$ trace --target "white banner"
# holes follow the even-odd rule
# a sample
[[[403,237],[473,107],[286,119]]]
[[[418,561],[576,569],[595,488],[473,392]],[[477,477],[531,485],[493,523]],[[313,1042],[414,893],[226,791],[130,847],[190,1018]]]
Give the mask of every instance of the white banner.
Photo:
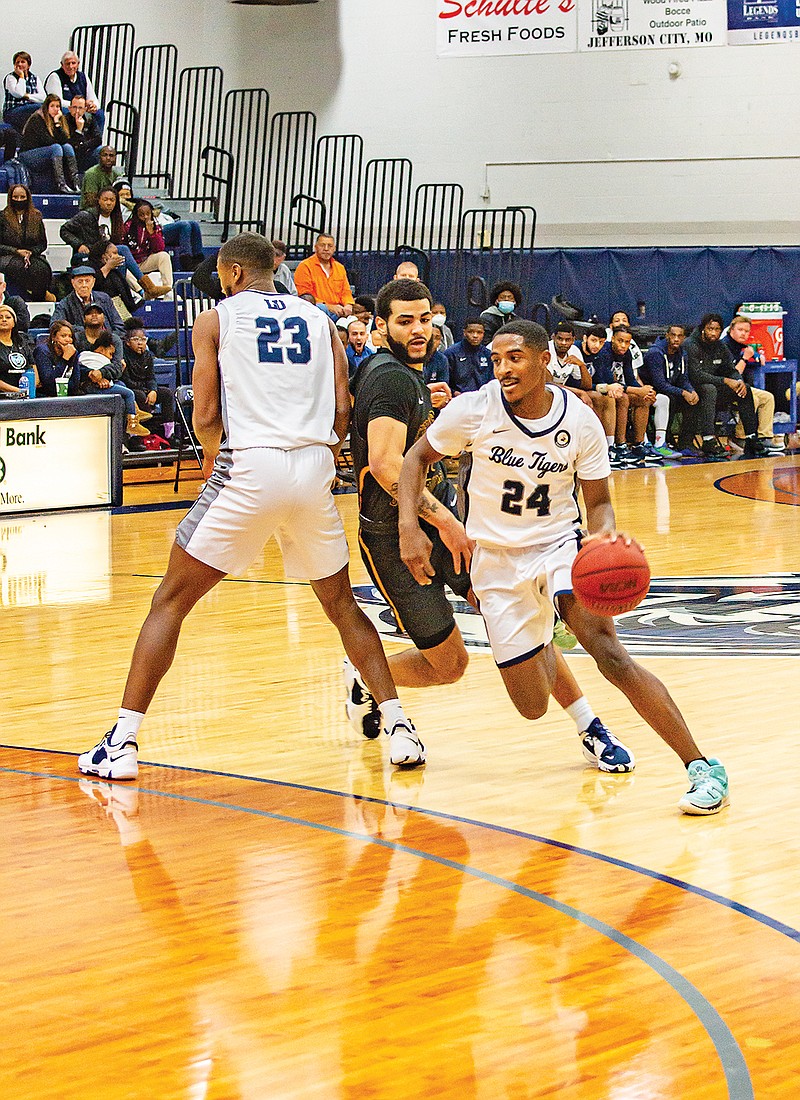
[[[727,0],[581,0],[578,16],[578,38],[580,51],[595,52],[605,50],[659,49],[720,45],[727,45]]]
[[[577,14],[576,0],[437,0],[437,57],[459,57],[560,52],[575,52],[577,43]]]

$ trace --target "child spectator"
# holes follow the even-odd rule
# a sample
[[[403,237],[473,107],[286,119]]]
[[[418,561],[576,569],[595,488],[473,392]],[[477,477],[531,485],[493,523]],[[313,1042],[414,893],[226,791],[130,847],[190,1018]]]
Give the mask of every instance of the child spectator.
[[[103,331],[94,342],[93,349],[80,352],[78,358],[81,378],[80,387],[83,394],[118,394],[123,397],[127,415],[126,430],[128,437],[143,436],[150,434],[147,428],[140,424],[137,415],[136,403],[133,391],[119,381],[121,372],[118,366],[113,362],[116,352],[114,336],[108,331]],[[137,450],[141,449],[141,445],[135,445],[130,449]]]
[[[149,413],[154,413],[157,405],[161,414],[154,416],[154,424],[160,425],[164,438],[170,439],[174,430],[174,395],[168,387],[158,384],[155,373],[153,355],[148,349],[147,335],[143,322],[138,318],[134,317],[125,322],[125,333],[123,351],[125,365],[121,380],[133,391],[138,408]]]

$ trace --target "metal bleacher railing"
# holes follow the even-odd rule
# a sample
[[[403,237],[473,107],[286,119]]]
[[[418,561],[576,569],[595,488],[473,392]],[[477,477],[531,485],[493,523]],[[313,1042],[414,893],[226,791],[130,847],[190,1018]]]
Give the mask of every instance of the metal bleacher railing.
[[[363,140],[358,134],[317,135],[317,119],[311,111],[269,113],[269,92],[264,88],[224,89],[224,72],[217,65],[180,68],[177,47],[168,44],[135,46],[135,27],[128,23],[77,27],[70,40],[110,114],[109,133],[124,153],[127,171],[149,187],[162,187],[174,198],[187,199],[221,223],[220,237],[249,228],[286,240],[291,260],[307,255],[319,230],[334,234],[340,253],[355,257],[365,281],[380,268],[375,257],[414,248],[426,254],[458,253],[459,286],[448,289],[465,304],[469,279],[479,292],[498,266],[503,278],[514,278],[529,261],[535,237],[536,213],[531,207],[465,210],[463,188],[457,183],[415,183],[413,162],[400,156],[365,160]]]

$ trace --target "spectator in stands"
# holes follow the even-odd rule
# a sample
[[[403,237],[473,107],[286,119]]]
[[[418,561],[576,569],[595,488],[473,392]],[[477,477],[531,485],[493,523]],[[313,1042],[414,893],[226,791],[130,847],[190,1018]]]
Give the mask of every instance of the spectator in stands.
[[[346,348],[348,343],[348,326],[349,318],[345,317],[337,319],[336,328],[341,341],[344,348]]]
[[[95,350],[95,346],[100,335],[109,332],[104,314],[99,304],[91,302],[84,307],[83,314],[83,327],[76,331],[76,346],[79,352]],[[124,366],[124,359],[123,344],[119,334],[114,332],[110,334],[113,339],[115,351],[113,358],[114,365],[118,367],[120,376]]]
[[[95,290],[96,274],[93,268],[87,264],[82,263],[70,270],[72,292],[56,304],[52,319],[67,319],[76,329],[84,326],[84,309],[89,303],[98,305],[104,314],[106,324],[109,329],[121,337],[124,332],[124,325],[110,297],[106,294]]]
[[[80,392],[80,371],[78,365],[76,339],[73,327],[68,321],[57,320],[51,323],[46,344],[36,343],[33,353],[39,376],[38,396],[57,396],[56,379],[66,377],[68,381],[67,396],[77,396]]]
[[[147,275],[155,271],[159,272],[162,295],[170,296],[174,280],[171,259],[165,248],[164,238],[160,228],[155,220],[153,206],[147,199],[136,200],[130,219],[125,224],[125,242],[129,247],[143,274]]]
[[[657,340],[645,354],[640,379],[668,398],[670,418],[678,412],[682,418],[678,437],[679,451],[692,452],[694,436],[700,432],[703,422],[713,424],[716,404],[716,389],[712,385],[702,384],[696,389],[689,380],[688,367],[688,354],[685,345],[686,330],[682,324],[671,324],[664,338]],[[665,433],[656,428],[655,446],[664,457],[675,457],[675,453],[667,446]]]
[[[52,172],[57,192],[71,194],[77,193],[79,180],[77,163],[74,150],[71,144],[69,130],[61,108],[61,102],[58,96],[47,95],[41,108],[32,114],[26,123],[22,134],[20,159],[27,169],[34,172],[43,172],[49,168]]]
[[[30,316],[27,304],[20,296],[7,294],[7,285],[4,273],[0,271],[0,305],[7,304],[14,310],[17,318],[17,325],[20,331],[27,333],[30,326]],[[0,253],[0,266],[3,262],[3,257]]]
[[[405,260],[399,263],[392,278],[395,279],[408,279],[419,280],[420,277],[418,265],[412,261]]]
[[[30,54],[25,51],[17,51],[12,58],[13,70],[4,78],[5,99],[3,113],[3,121],[21,133],[30,115],[34,113],[44,101],[46,94],[37,77],[30,70],[32,62]]]
[[[442,349],[442,338],[441,327],[432,326],[433,352],[423,367],[423,379],[427,385],[439,382],[446,383],[449,389],[450,377],[450,363]]]
[[[20,375],[34,364],[32,346],[27,335],[18,329],[16,314],[9,304],[0,306],[0,390],[7,392],[18,392]],[[37,388],[39,382],[37,373]]]
[[[156,221],[161,229],[165,245],[179,250],[178,261],[182,271],[195,271],[206,259],[204,251],[200,224],[193,220],[185,220],[154,204],[153,208]],[[136,201],[133,197],[129,180],[122,177],[116,179],[113,185],[118,194],[123,212],[132,213]]]
[[[301,296],[311,294],[316,304],[335,321],[339,317],[352,315],[354,301],[346,270],[340,262],[334,259],[335,241],[333,236],[322,233],[317,237],[314,254],[301,262],[295,270],[294,277],[297,293]]]
[[[66,120],[79,169],[82,173],[99,163],[99,151],[102,141],[102,136],[97,125],[95,117],[87,112],[86,101],[83,96],[76,96],[71,102]]]
[[[441,330],[442,336],[442,351],[447,350],[455,342],[452,330],[446,325],[447,317],[447,312],[445,306],[441,303],[434,303],[432,306],[432,321],[433,325]]]
[[[611,339],[602,347],[593,360],[595,388],[602,394],[612,392],[610,387],[621,387],[627,400],[632,422],[633,445],[628,449],[625,445],[625,437],[615,437],[615,443],[610,456],[614,462],[618,462],[626,466],[652,466],[663,465],[664,458],[651,447],[645,447],[645,435],[651,407],[655,404],[656,392],[652,386],[641,384],[634,373],[630,348],[632,337],[630,326],[619,325],[613,330]],[[618,408],[622,409],[624,405],[621,401]]]
[[[484,325],[484,342],[490,344],[496,332],[504,324],[518,319],[516,312],[524,296],[521,289],[516,283],[506,281],[497,283],[491,290],[489,295],[492,305],[481,313],[480,318]]]
[[[766,451],[757,437],[757,421],[752,392],[736,369],[733,354],[721,343],[722,317],[716,313],[707,313],[686,342],[689,378],[696,389],[703,385],[713,385],[716,390],[716,407],[733,408],[737,411],[745,431],[745,458],[765,457]],[[701,427],[703,453],[714,461],[727,459],[727,452],[716,436],[714,418],[703,420]]]
[[[108,145],[99,148],[98,163],[87,170],[84,176],[81,190],[80,209],[89,209],[96,206],[100,190],[106,187],[111,187],[122,178],[122,169],[115,166],[117,154],[115,149]]]
[[[352,311],[355,316],[364,323],[369,333],[372,329],[375,311],[375,299],[368,295],[363,295],[355,298]]]
[[[115,339],[111,333],[106,330],[99,333],[91,350],[80,351],[78,358],[81,380],[80,385],[82,394],[119,394],[125,402],[126,416],[126,432],[129,437],[149,435],[149,430],[140,423],[140,417],[137,412],[134,394],[131,389],[119,381],[122,371],[122,363],[117,361]],[[126,439],[127,450],[140,449],[135,443],[132,448]]]
[[[101,135],[104,124],[104,113],[100,107],[96,93],[91,82],[85,73],[80,70],[80,60],[73,51],[67,51],[62,55],[60,68],[51,72],[45,79],[44,89],[47,94],[57,95],[64,111],[68,110],[70,104],[76,96],[82,96],[86,101],[86,109],[94,116]]]
[[[29,187],[16,183],[9,190],[7,205],[0,216],[0,262],[4,273],[30,300],[43,301],[49,294],[52,277],[52,271],[44,256],[47,246],[46,232],[41,214],[34,205]],[[54,300],[50,293],[49,300]]]
[[[122,317],[132,314],[145,298],[142,289],[134,278],[130,285],[125,270],[125,260],[114,241],[104,240],[91,251],[89,260],[96,272],[95,286],[97,290],[109,296]]]
[[[558,323],[552,335],[549,348],[551,358],[548,366],[553,382],[571,389],[580,400],[594,411],[603,426],[610,455],[615,444],[616,420],[616,403],[613,395],[607,392],[602,394],[593,388],[593,367],[586,363],[581,349],[575,342],[575,334],[573,324],[566,320]],[[626,401],[619,428],[623,443],[627,424],[627,405]],[[600,328],[599,346],[605,343],[604,330]],[[617,463],[613,468],[621,468],[621,463]]]
[[[347,343],[345,349],[348,360],[349,375],[351,379],[362,362],[373,354],[367,345],[368,332],[364,323],[356,317],[352,317],[349,321],[347,328]]]
[[[757,418],[757,431],[760,443],[768,454],[783,454],[786,450],[779,441],[772,436],[775,416],[775,399],[774,394],[766,390],[752,386],[752,372],[754,367],[765,364],[765,356],[748,343],[752,323],[748,317],[736,313],[731,321],[727,334],[722,336],[721,341],[731,352],[737,371],[751,387]],[[744,439],[744,429],[740,417],[735,430],[737,440]]]
[[[493,378],[493,366],[489,352],[484,343],[485,330],[483,320],[472,318],[467,320],[463,330],[463,338],[446,350],[444,354],[448,360],[450,371],[450,387],[454,395],[476,390]]]
[[[277,239],[272,242],[275,253],[275,259],[274,278],[285,286],[289,294],[297,294],[294,279],[286,261],[287,253],[287,247],[283,241]]]
[[[174,415],[175,405],[173,392],[169,387],[157,384],[153,355],[148,348],[148,339],[143,322],[138,318],[132,318],[125,323],[125,334],[123,352],[125,366],[121,379],[134,393],[138,409],[154,415],[150,427],[158,426],[164,438],[170,439],[174,430]],[[159,411],[156,416],[157,406]]]

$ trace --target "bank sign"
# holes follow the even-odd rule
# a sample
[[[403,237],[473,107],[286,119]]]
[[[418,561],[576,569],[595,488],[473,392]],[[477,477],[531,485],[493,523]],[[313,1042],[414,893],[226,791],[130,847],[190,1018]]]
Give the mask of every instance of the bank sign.
[[[728,44],[726,0],[437,0],[437,56],[446,57],[581,51],[594,52],[640,49],[667,49]]]
[[[112,503],[110,417],[106,416],[34,420],[0,420],[0,515],[24,512],[97,506]]]
[[[729,28],[728,39],[731,44],[765,44],[781,42],[800,42],[800,0],[728,0],[728,22]]]

